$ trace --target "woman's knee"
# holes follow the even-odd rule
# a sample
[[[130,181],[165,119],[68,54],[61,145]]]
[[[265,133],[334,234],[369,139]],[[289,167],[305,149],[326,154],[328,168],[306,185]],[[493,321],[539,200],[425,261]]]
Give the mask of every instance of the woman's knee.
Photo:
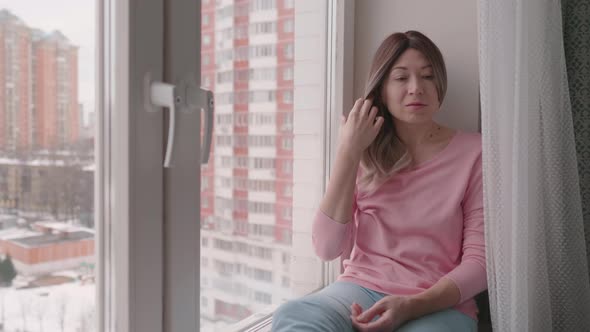
[[[302,331],[309,330],[311,327],[308,320],[311,312],[309,303],[305,303],[300,299],[296,300],[292,300],[281,305],[275,311],[272,318],[272,331],[278,332],[289,331]]]
[[[287,318],[298,317],[299,313],[305,311],[305,305],[299,300],[291,300],[281,305],[277,308],[273,314],[273,322],[276,321]]]

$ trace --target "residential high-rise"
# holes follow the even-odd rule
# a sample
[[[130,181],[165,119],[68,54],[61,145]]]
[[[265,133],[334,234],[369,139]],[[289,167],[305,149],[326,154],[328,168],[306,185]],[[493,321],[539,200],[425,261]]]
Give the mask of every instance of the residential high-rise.
[[[32,127],[31,86],[32,82],[31,71],[31,32],[24,22],[6,10],[0,10],[0,149],[12,150],[30,147],[33,139]]]
[[[211,0],[202,2],[202,33],[201,44],[202,86],[215,92],[216,102],[214,138],[209,166],[202,167],[201,218],[202,222],[201,281],[201,318],[206,322],[236,322],[269,305],[290,297],[290,259],[292,232],[293,142],[293,39],[294,13],[292,1],[258,0]]]
[[[33,56],[33,113],[35,117],[36,147],[43,149],[60,148],[79,139],[79,115],[77,59],[78,48],[70,43],[68,39],[58,30],[48,34],[36,30],[33,34],[33,44],[32,48]]]
[[[78,47],[71,44],[63,34],[57,31],[48,34],[40,30],[30,28],[20,19],[4,8],[0,13],[0,150],[60,149],[79,140],[78,61]]]

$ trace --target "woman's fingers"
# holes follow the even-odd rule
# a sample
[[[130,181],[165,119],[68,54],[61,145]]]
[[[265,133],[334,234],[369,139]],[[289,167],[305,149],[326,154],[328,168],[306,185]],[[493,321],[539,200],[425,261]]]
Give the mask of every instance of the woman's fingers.
[[[361,118],[363,118],[367,117],[372,105],[372,100],[370,99],[365,99],[362,105],[360,113],[361,114]]]
[[[373,101],[372,99],[357,99],[352,109],[346,118],[341,124],[339,135],[339,140],[343,145],[349,146],[357,151],[364,151],[371,143],[375,138],[379,131],[384,120],[381,116],[377,116],[378,112],[378,108],[372,105]]]
[[[362,105],[363,100],[364,99],[360,98],[356,100],[350,112],[349,113],[349,117],[352,115],[356,114],[360,112],[360,109]]]
[[[381,128],[384,122],[384,118],[381,116],[378,116],[373,124],[373,128],[377,131],[379,131]]]
[[[357,310],[360,315],[363,311],[362,307],[357,303],[354,304],[357,309]]]
[[[376,116],[378,112],[378,108],[376,106],[372,106],[369,115],[369,119],[370,123],[373,123]]]
[[[350,306],[351,310],[351,315],[354,317],[358,316],[361,312],[360,313],[356,303],[354,303]]]
[[[387,309],[386,301],[380,300],[371,307],[366,310],[363,314],[356,318],[360,322],[368,322],[372,320],[375,316],[382,315]]]
[[[390,313],[386,313],[382,315],[376,320],[369,322],[362,322],[355,318],[352,319],[353,326],[357,328],[358,331],[366,332],[389,331],[393,329],[393,325]]]

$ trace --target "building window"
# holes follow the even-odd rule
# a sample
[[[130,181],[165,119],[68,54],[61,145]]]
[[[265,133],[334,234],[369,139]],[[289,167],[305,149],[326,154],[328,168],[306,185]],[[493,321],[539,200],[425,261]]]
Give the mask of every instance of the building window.
[[[243,39],[248,38],[248,26],[246,25],[241,25],[236,27],[236,38],[239,39]]]
[[[282,215],[283,219],[287,220],[291,220],[292,218],[292,208],[290,207],[284,207],[282,213]]]
[[[202,17],[202,24],[204,25],[208,25],[209,23],[209,16],[208,14],[204,14]]]
[[[284,9],[290,9],[294,8],[294,1],[292,0],[283,0],[283,5]]]
[[[286,59],[293,59],[294,54],[293,45],[294,44],[286,44],[283,49],[283,53]]]
[[[284,114],[281,129],[284,131],[291,131],[293,128],[293,114],[290,112]]]
[[[286,19],[283,23],[283,32],[286,33],[292,33],[294,30],[294,21],[291,19],[287,20]]]
[[[292,173],[292,169],[293,165],[292,160],[283,160],[282,167],[282,169],[283,173],[287,174],[291,174]]]
[[[283,190],[283,195],[286,197],[292,197],[292,185],[290,184],[285,184]]]
[[[211,36],[208,34],[204,34],[203,37],[203,45],[207,46],[210,45],[211,41]]]
[[[290,264],[290,256],[286,253],[282,253],[282,264],[285,265]]]
[[[292,242],[292,233],[290,229],[284,228],[282,230],[282,239],[284,243],[291,244]]]
[[[275,0],[254,0],[250,2],[250,11],[257,11],[270,10],[275,8],[276,4],[275,5]]]
[[[270,294],[262,292],[256,291],[255,292],[255,301],[265,304],[270,304],[272,303],[271,296]]]
[[[285,81],[292,81],[293,79],[293,68],[291,67],[285,67],[287,68],[283,68],[282,73],[282,79]]]
[[[254,23],[250,24],[249,29],[250,34],[252,35],[265,34],[276,33],[276,22],[257,22],[259,23]]]
[[[282,96],[283,94],[283,103],[288,104],[292,104],[293,102],[293,92],[290,90],[285,90],[287,91],[283,91]]]
[[[202,78],[202,86],[204,87],[208,87],[206,88],[210,87],[210,81],[209,76],[205,76],[203,77]]]
[[[292,150],[293,148],[293,139],[290,137],[284,137],[282,140],[282,148],[285,150]]]

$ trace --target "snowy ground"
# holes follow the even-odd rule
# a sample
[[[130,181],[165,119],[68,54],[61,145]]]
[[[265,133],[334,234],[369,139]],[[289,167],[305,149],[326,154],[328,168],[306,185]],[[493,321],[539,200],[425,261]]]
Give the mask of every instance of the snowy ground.
[[[91,283],[84,285],[79,281],[74,282],[53,286],[26,289],[6,288],[0,288],[0,322],[4,322],[4,330],[0,329],[0,331],[11,332],[95,332],[95,285]]]

